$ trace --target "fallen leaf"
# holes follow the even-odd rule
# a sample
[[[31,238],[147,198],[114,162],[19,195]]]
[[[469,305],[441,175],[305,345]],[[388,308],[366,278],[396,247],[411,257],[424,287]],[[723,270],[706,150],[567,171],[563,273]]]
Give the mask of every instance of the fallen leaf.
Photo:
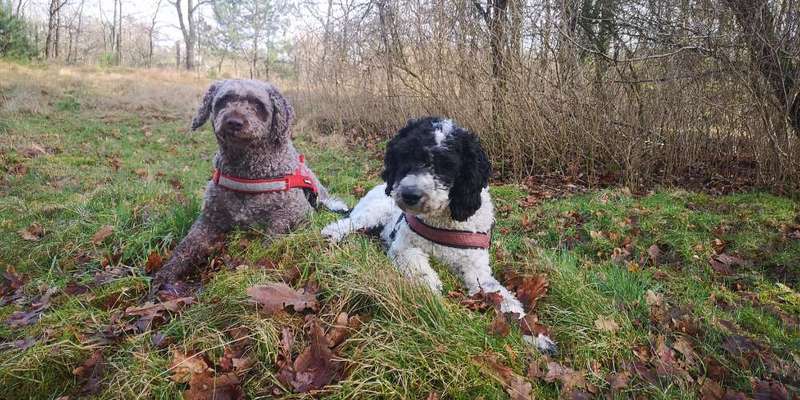
[[[760,345],[751,339],[740,335],[731,335],[725,339],[721,347],[739,362],[740,366],[744,367],[748,367],[751,361],[762,349]]]
[[[626,267],[629,272],[634,273],[641,271],[641,267],[637,262],[633,261],[627,261],[626,263]]]
[[[10,315],[6,322],[7,325],[12,328],[17,328],[33,324],[38,321],[41,315],[50,305],[50,299],[53,294],[57,292],[57,289],[53,288],[48,288],[44,293],[31,302],[31,307],[29,311],[18,311]]]
[[[622,371],[617,373],[611,374],[606,379],[610,386],[613,391],[618,391],[623,389],[627,387],[630,381],[631,373],[627,371]]]
[[[631,255],[630,251],[626,249],[617,247],[613,249],[611,257],[612,262],[617,263],[615,264],[620,264],[624,263],[627,258]]]
[[[114,230],[114,227],[110,225],[104,225],[92,236],[91,241],[93,244],[98,245],[104,241],[110,236],[111,236]]]
[[[495,308],[499,306],[502,300],[502,296],[497,292],[486,293],[482,291],[480,291],[469,297],[465,298],[460,301],[460,304],[472,311],[484,311],[491,308]]]
[[[587,383],[583,372],[578,372],[572,369],[559,364],[558,362],[551,361],[547,363],[548,372],[543,379],[548,382],[560,381],[563,386],[563,391],[570,392],[576,389],[581,389],[586,387]]]
[[[151,337],[151,341],[152,345],[159,349],[163,349],[170,345],[174,341],[170,337],[166,336],[163,332],[157,332]]]
[[[542,379],[545,377],[546,373],[542,368],[539,362],[535,360],[530,362],[527,375],[529,379],[534,380],[538,379]]]
[[[658,261],[661,255],[661,251],[658,245],[654,244],[649,247],[647,252],[650,259],[653,264],[654,265],[658,265]]]
[[[183,393],[184,400],[241,400],[245,398],[239,379],[235,373],[228,373],[220,375],[214,375],[210,370],[204,373],[192,375],[189,384],[190,388]]]
[[[713,247],[715,253],[719,254],[723,252],[724,251],[726,247],[726,243],[720,239],[716,238],[712,240],[712,249]]]
[[[617,332],[620,328],[619,324],[614,321],[613,319],[601,316],[593,323],[597,329],[603,332]]]
[[[549,329],[544,325],[540,323],[537,314],[528,313],[522,318],[518,319],[518,325],[523,334],[531,336],[536,337],[540,335],[550,336]]]
[[[282,359],[279,363],[278,379],[285,385],[292,388],[297,393],[305,393],[312,390],[318,390],[331,383],[340,373],[342,367],[340,362],[334,360],[334,354],[326,337],[315,316],[307,316],[307,325],[309,344],[292,363],[290,349],[291,345],[290,330],[284,329],[281,344]]]
[[[703,379],[703,381],[700,389],[700,393],[702,397],[702,400],[722,400],[725,393],[725,391],[720,385],[720,384],[710,379]]]
[[[3,274],[2,277],[2,281],[0,281],[0,298],[4,298],[5,296],[9,295],[18,291],[23,287],[25,282],[25,278],[21,275],[17,273],[15,267],[9,266]],[[5,304],[0,303],[1,306]]]
[[[9,168],[8,172],[12,175],[17,176],[22,176],[26,175],[28,171],[28,167],[25,165],[21,163],[17,163]]]
[[[102,352],[102,350],[96,350],[82,365],[74,369],[73,373],[83,384],[80,390],[80,395],[85,396],[97,394],[100,392],[100,385],[106,365]]]
[[[504,388],[512,400],[529,400],[533,399],[531,383],[526,381],[523,377],[517,374],[509,367],[501,363],[498,359],[496,354],[490,353],[485,353],[472,358],[473,364],[477,366],[485,373],[502,384]]]
[[[196,353],[190,356],[178,350],[174,350],[172,363],[170,367],[172,374],[171,379],[176,382],[189,384],[189,389],[183,393],[183,398],[187,400],[237,400],[244,399],[244,394],[240,386],[239,378],[233,372],[216,376],[202,354]]]
[[[505,337],[509,335],[510,327],[506,320],[504,316],[500,311],[496,309],[494,318],[489,326],[489,331],[492,335],[500,337]]]
[[[721,275],[733,275],[735,272],[732,267],[741,266],[745,265],[745,261],[738,257],[729,255],[725,253],[721,253],[711,257],[709,261],[710,265],[714,271]]]
[[[781,382],[770,380],[753,379],[751,383],[753,390],[753,398],[756,400],[783,400],[796,399],[797,392],[794,393],[794,397],[790,395],[786,387]]]
[[[188,383],[194,374],[201,374],[211,369],[201,354],[197,353],[190,356],[179,350],[175,349],[173,352],[172,362],[170,366],[170,370],[172,373],[171,380],[180,383]]]
[[[145,331],[153,327],[154,323],[166,321],[167,316],[167,312],[176,313],[184,307],[193,304],[193,297],[183,297],[176,299],[158,303],[157,304],[149,303],[139,307],[128,307],[125,311],[125,316],[139,316],[140,318],[136,321],[135,325],[140,332]]]
[[[652,360],[656,368],[656,372],[660,375],[673,375],[681,378],[687,380],[691,379],[687,371],[683,370],[675,358],[675,352],[666,344],[666,340],[664,336],[657,337],[656,352],[656,357]]]
[[[697,365],[697,355],[688,339],[684,336],[680,336],[672,343],[672,348],[681,354],[682,354],[687,365],[693,367]]]
[[[332,348],[339,346],[342,343],[350,336],[351,332],[359,328],[363,322],[358,315],[350,316],[347,313],[343,312],[338,315],[333,326],[326,335],[328,341]]]
[[[284,283],[272,283],[267,285],[255,286],[247,289],[248,294],[252,300],[261,305],[263,310],[270,314],[283,310],[286,307],[291,306],[297,312],[301,312],[307,309],[316,310],[318,305],[315,295],[307,293],[305,289],[302,291],[294,289]]]
[[[564,398],[566,398],[570,400],[589,400],[593,398],[592,394],[584,390],[574,390],[567,392],[564,396]]]
[[[655,370],[655,369],[647,367],[644,363],[640,362],[635,362],[631,365],[631,369],[642,379],[654,385],[659,385],[659,376]]]
[[[79,283],[75,281],[70,281],[64,288],[63,292],[68,295],[77,295],[86,293],[90,291],[90,287]]]
[[[546,275],[542,274],[538,274],[530,277],[526,277],[522,278],[519,284],[514,289],[519,300],[524,306],[527,312],[533,312],[536,306],[537,301],[546,295],[549,287],[549,282]]]
[[[657,293],[652,290],[647,290],[646,294],[645,299],[647,305],[653,307],[661,307],[663,304],[663,294]]]
[[[161,255],[160,255],[158,251],[152,251],[148,256],[145,267],[145,271],[149,274],[160,269],[163,264],[163,259]]]
[[[25,148],[22,152],[23,155],[29,158],[35,158],[44,155],[48,154],[47,150],[43,147],[38,144],[34,143],[29,147]]]
[[[40,241],[45,234],[44,228],[40,224],[36,223],[33,223],[24,229],[19,231],[20,236],[25,240],[30,241]]]

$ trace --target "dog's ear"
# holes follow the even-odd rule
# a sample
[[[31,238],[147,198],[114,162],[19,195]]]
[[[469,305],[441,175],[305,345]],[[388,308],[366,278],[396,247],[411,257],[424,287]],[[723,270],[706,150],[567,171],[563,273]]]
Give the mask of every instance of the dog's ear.
[[[396,169],[397,169],[399,162],[394,155],[397,152],[393,150],[398,144],[402,138],[406,136],[414,129],[415,129],[420,120],[412,118],[408,120],[405,126],[399,130],[391,140],[387,144],[384,160],[384,169],[381,175],[381,177],[387,185],[386,190],[386,196],[390,195],[395,182]]]
[[[390,196],[394,185],[397,165],[397,161],[392,150],[396,143],[397,137],[396,136],[388,142],[386,149],[386,152],[384,158],[384,168],[381,174],[381,177],[387,185],[385,191],[386,195]]]
[[[273,107],[272,114],[272,119],[270,128],[272,132],[270,132],[274,139],[280,141],[287,137],[287,133],[294,119],[294,112],[293,108],[286,98],[272,85],[267,85],[267,91]]]
[[[209,86],[195,115],[192,121],[191,130],[195,131],[204,125],[210,116],[213,101],[217,91],[220,86],[220,82],[214,82]]]
[[[458,129],[457,140],[459,142],[461,162],[462,166],[449,192],[449,206],[452,218],[458,221],[465,221],[475,213],[481,206],[481,191],[488,186],[488,182],[491,175],[491,165],[486,154],[480,144],[478,137],[462,129]]]

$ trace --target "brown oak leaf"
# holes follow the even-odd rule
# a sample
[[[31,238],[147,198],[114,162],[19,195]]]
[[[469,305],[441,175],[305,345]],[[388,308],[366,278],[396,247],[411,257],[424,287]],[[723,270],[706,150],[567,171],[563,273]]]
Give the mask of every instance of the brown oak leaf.
[[[492,353],[485,353],[472,358],[473,364],[477,366],[485,373],[503,385],[512,400],[529,400],[533,399],[532,392],[532,385],[523,377],[517,374],[509,367],[501,363],[498,359],[496,354]]]
[[[267,285],[255,286],[247,289],[248,294],[252,300],[261,305],[263,310],[270,314],[272,314],[282,310],[286,307],[291,306],[297,312],[301,312],[307,309],[316,310],[318,305],[315,295],[305,290],[297,290],[283,283],[272,283]]]
[[[96,231],[94,235],[92,236],[91,241],[93,244],[98,245],[105,241],[109,237],[113,234],[114,227],[110,225],[104,225]]]

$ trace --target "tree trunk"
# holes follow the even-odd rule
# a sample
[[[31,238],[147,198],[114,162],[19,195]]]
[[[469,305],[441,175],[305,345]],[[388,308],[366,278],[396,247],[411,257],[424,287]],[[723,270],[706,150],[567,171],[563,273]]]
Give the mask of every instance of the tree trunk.
[[[152,63],[154,48],[154,33],[158,12],[159,12],[162,0],[158,0],[156,5],[156,9],[153,15],[148,33],[148,57],[147,64],[148,68],[152,68]]]
[[[194,51],[196,36],[196,27],[194,19],[194,14],[196,7],[193,0],[187,0],[187,10],[186,21],[184,21],[183,11],[181,6],[182,2],[181,0],[176,0],[174,3],[178,16],[181,32],[184,40],[186,52],[185,57],[185,69],[190,71],[194,69]]]
[[[80,6],[78,12],[78,22],[75,37],[75,41],[73,61],[77,63],[79,56],[79,51],[80,39],[82,32],[83,27],[82,22],[83,12],[84,8],[85,0],[81,0]]]
[[[48,59],[52,59],[58,57],[58,45],[59,37],[58,33],[59,23],[59,10],[66,4],[66,0],[62,3],[60,0],[51,0],[48,12],[47,34],[45,41],[45,57]]]
[[[490,49],[491,53],[491,71],[493,80],[492,95],[492,109],[493,127],[498,131],[502,130],[502,124],[504,112],[505,95],[507,84],[507,73],[506,44],[507,40],[506,35],[508,0],[489,0],[485,10],[477,0],[473,0],[475,5],[487,24],[489,32]]]
[[[383,44],[384,52],[386,75],[386,95],[389,101],[390,110],[395,111],[394,75],[393,66],[394,62],[393,59],[392,46],[389,39],[387,24],[387,14],[391,12],[387,10],[387,6],[385,1],[379,1],[377,4],[379,15],[380,29],[381,39]]]
[[[114,9],[113,20],[112,24],[110,41],[111,47],[111,51],[116,55],[117,33],[117,16],[118,10],[117,6],[118,6],[117,0],[114,0]]]
[[[122,0],[118,0],[119,6],[118,20],[117,24],[116,41],[116,50],[115,61],[116,65],[121,65],[123,61],[122,56]]]
[[[181,67],[181,51],[180,42],[176,42],[175,44],[176,50],[176,69],[180,69]]]
[[[733,13],[738,23],[744,31],[743,37],[749,49],[753,65],[770,86],[781,112],[789,122],[796,135],[800,136],[800,106],[798,98],[800,94],[792,96],[796,89],[797,66],[793,65],[791,60],[782,60],[780,54],[789,54],[778,47],[779,40],[776,36],[774,16],[770,10],[768,0],[723,0]]]

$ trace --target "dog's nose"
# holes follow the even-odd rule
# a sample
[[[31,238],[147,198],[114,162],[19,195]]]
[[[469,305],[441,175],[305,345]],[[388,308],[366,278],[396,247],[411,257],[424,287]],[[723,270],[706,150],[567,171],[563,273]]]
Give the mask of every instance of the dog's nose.
[[[420,192],[415,190],[410,190],[406,189],[401,192],[401,197],[404,203],[411,206],[416,205],[420,200],[422,196]]]
[[[225,120],[224,125],[225,129],[231,131],[238,131],[242,129],[244,125],[244,121],[240,118],[236,117],[230,117]]]

